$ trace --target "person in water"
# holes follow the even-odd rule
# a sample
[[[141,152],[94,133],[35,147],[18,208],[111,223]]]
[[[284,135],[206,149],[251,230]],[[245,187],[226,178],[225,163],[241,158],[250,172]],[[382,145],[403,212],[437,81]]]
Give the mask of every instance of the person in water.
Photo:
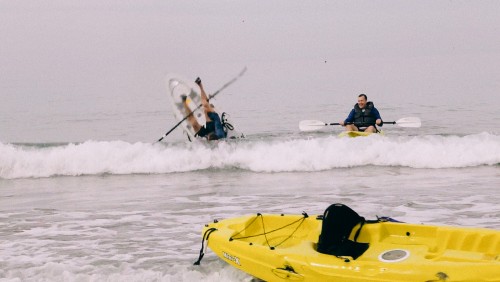
[[[373,102],[367,102],[367,96],[364,94],[360,94],[358,97],[357,103],[351,111],[348,116],[344,121],[339,122],[339,124],[346,127],[346,131],[352,131],[371,132],[373,133],[378,132],[376,125],[382,126],[383,122],[379,112],[374,106]]]
[[[215,140],[227,137],[226,136],[219,114],[215,110],[213,104],[210,104],[200,78],[199,77],[194,81],[200,87],[202,107],[205,115],[206,120],[206,124],[203,126],[200,125],[189,107],[187,97],[183,95],[182,98],[186,112],[188,116],[188,121],[192,126],[197,136],[206,138],[209,140]]]

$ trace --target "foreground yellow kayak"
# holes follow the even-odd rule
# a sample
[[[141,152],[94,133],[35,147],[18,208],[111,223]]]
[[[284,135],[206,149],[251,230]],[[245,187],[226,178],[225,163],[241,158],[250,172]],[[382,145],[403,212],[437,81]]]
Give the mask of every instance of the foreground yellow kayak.
[[[347,238],[339,236],[342,246],[328,246],[328,240],[339,235],[334,233],[343,227],[330,228],[326,220],[330,213],[340,215],[335,209],[327,210],[324,215],[309,216],[305,213],[301,215],[280,215],[264,214],[250,215],[217,221],[206,225],[203,231],[203,238],[207,240],[207,246],[222,259],[231,265],[258,278],[268,281],[500,281],[500,231],[480,228],[469,228],[400,223],[380,220],[374,221],[366,221],[360,217],[361,221],[352,228],[348,227]],[[334,226],[348,217],[342,215],[331,221]],[[318,250],[318,246],[322,249],[322,254]]]

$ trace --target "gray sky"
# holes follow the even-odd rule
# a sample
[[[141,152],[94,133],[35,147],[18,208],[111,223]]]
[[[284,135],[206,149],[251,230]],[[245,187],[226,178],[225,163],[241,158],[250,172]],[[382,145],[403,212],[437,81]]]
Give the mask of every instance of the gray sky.
[[[248,72],[234,90],[240,93],[233,106],[245,109],[266,107],[266,99],[250,99],[257,93],[274,94],[275,99],[316,95],[322,100],[334,95],[339,103],[352,104],[354,95],[361,92],[374,93],[379,101],[400,103],[419,95],[427,95],[444,103],[452,94],[467,102],[473,95],[498,95],[500,82],[500,1],[229,1],[110,1],[38,0],[14,1],[0,0],[0,94],[4,121],[12,117],[4,114],[35,112],[61,114],[67,111],[83,112],[89,108],[105,111],[119,98],[123,108],[136,106],[139,96],[144,106],[160,111],[165,95],[164,77],[169,71],[191,77],[201,76],[214,90],[248,65]],[[79,101],[78,107],[69,105],[75,100]]]

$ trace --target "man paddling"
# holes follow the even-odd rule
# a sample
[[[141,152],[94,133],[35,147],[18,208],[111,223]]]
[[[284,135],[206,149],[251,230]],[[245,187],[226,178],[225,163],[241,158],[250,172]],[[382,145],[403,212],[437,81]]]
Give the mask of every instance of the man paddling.
[[[352,131],[371,132],[373,133],[378,132],[376,125],[382,126],[383,122],[379,112],[374,106],[373,102],[367,102],[367,96],[364,94],[360,94],[358,97],[357,103],[351,111],[348,116],[344,121],[339,122],[339,124],[346,127],[346,131]]]
[[[184,103],[184,107],[188,116],[188,121],[192,126],[197,135],[194,136],[204,137],[210,140],[215,140],[227,137],[226,136],[219,114],[215,110],[214,106],[210,104],[207,96],[204,89],[199,76],[195,81],[200,88],[201,94],[201,100],[204,113],[205,113],[206,123],[203,127],[200,125],[189,107],[189,103],[193,101],[187,99],[187,96],[181,96]]]

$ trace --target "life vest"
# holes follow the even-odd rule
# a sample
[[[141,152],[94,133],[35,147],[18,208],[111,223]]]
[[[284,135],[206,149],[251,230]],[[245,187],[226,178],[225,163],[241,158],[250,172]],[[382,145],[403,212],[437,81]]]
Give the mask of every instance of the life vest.
[[[372,112],[372,108],[373,110],[374,106],[373,102],[367,102],[367,103],[364,109],[361,109],[357,103],[354,106],[355,113],[354,116],[354,123],[360,123],[370,125],[372,125],[376,123],[376,118],[374,114]]]

